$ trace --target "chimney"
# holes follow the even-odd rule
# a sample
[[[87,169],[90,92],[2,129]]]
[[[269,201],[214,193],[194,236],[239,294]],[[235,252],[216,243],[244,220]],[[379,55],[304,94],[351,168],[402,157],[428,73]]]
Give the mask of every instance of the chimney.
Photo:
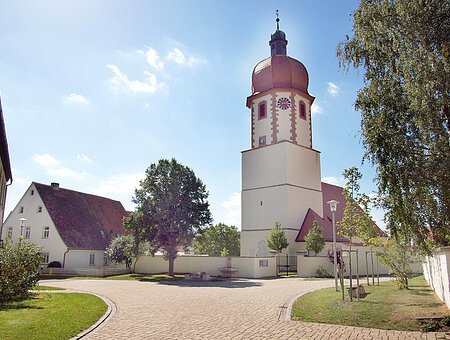
[[[56,190],[59,190],[59,183],[55,182],[52,182],[51,185],[52,188]]]

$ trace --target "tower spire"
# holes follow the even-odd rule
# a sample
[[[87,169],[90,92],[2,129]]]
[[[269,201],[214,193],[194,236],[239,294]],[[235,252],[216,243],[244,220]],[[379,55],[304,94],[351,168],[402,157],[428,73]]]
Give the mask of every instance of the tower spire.
[[[279,29],[279,20],[280,22],[278,10],[276,10],[276,31],[271,35],[271,39],[269,43],[269,44],[271,48],[271,56],[278,55],[287,55],[287,45],[288,41],[286,40],[286,36],[284,32]]]

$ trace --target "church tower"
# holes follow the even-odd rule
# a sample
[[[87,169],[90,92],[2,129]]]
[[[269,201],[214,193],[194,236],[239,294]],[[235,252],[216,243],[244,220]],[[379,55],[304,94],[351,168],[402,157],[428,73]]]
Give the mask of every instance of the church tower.
[[[277,13],[276,30],[271,36],[270,45],[271,56],[258,63],[252,72],[252,93],[247,99],[247,106],[250,110],[251,128],[250,149],[242,152],[242,213],[241,256],[265,256],[269,252],[264,242],[276,222],[280,223],[288,238],[289,246],[285,253],[294,254],[298,249],[295,240],[308,209],[312,209],[323,218],[323,204],[321,184],[320,152],[312,148],[311,113],[311,106],[315,98],[308,93],[308,74],[304,64],[288,56],[286,34],[279,29],[279,19]]]

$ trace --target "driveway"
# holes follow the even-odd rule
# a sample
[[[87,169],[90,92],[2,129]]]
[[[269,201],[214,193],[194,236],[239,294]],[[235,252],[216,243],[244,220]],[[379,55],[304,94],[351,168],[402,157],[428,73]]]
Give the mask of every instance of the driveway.
[[[106,297],[114,303],[117,309],[115,315],[105,323],[88,335],[86,339],[317,339],[446,339],[442,333],[430,333],[389,331],[363,328],[289,321],[288,313],[289,306],[296,296],[317,289],[333,286],[334,280],[314,281],[306,281],[296,278],[282,278],[269,280],[242,280],[230,282],[202,282],[180,281],[155,283],[151,282],[100,280],[65,280],[45,281],[45,285],[67,288],[95,293]]]

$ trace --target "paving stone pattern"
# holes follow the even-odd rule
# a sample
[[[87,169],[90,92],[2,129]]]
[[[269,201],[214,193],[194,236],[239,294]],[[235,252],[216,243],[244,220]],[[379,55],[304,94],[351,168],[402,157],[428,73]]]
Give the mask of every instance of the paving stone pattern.
[[[285,314],[290,301],[297,295],[320,288],[333,286],[334,280],[318,281],[306,281],[296,278],[283,278],[271,280],[243,280],[231,282],[198,282],[180,281],[159,283],[131,281],[79,280],[51,281],[44,284],[96,293],[105,296],[115,303],[117,309],[115,315],[107,322],[82,339],[313,339],[317,340],[340,339],[387,339],[391,340],[416,339],[450,339],[450,336],[439,333],[402,332],[353,327],[288,321]]]

